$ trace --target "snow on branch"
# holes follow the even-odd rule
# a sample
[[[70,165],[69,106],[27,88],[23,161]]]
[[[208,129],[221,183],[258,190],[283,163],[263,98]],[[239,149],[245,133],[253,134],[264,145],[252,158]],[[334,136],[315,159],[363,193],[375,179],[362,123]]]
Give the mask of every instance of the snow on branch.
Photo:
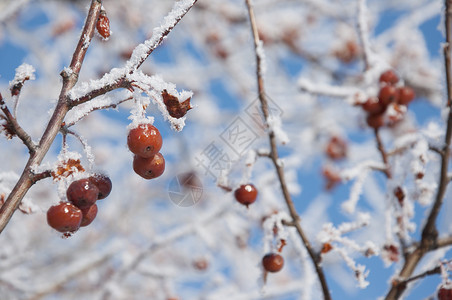
[[[165,82],[159,75],[149,76],[140,71],[137,71],[127,76],[127,79],[135,86],[139,88],[149,96],[157,106],[164,118],[169,121],[175,131],[181,131],[185,125],[185,116],[174,114],[171,108],[174,104],[170,104],[166,100],[169,98],[181,106],[185,104],[186,108],[183,114],[185,114],[188,109],[191,109],[190,100],[193,94],[191,91],[184,91],[178,92],[174,84]],[[179,99],[185,100],[181,103]]]
[[[343,234],[359,229],[368,225],[370,221],[370,215],[366,214],[359,214],[357,219],[355,222],[343,223],[337,228],[331,223],[325,224],[321,232],[318,234],[317,238],[323,245],[321,252],[324,255],[329,252],[334,251],[338,253],[344,260],[347,265],[354,273],[357,281],[360,288],[366,288],[370,284],[366,280],[368,273],[363,265],[357,265],[350,255],[349,251],[353,251],[358,252],[365,256],[370,256],[378,254],[379,250],[377,246],[372,242],[368,241],[362,246],[359,245],[353,240],[343,236]]]
[[[182,0],[177,2],[176,2],[171,11],[164,19],[162,23],[159,27],[154,28],[151,38],[147,40],[143,43],[139,45],[134,49],[130,58],[126,64],[126,69],[130,72],[137,70],[140,66],[147,58],[153,51],[153,50],[157,48],[170,32],[196,2],[198,0]]]
[[[315,83],[309,80],[304,78],[300,78],[298,82],[300,89],[306,92],[313,94],[339,98],[346,98],[346,100],[350,105],[355,103],[354,97],[362,93],[361,90],[354,87],[340,86],[334,86],[326,84],[319,83]]]
[[[349,199],[342,204],[342,209],[346,212],[351,214],[355,212],[357,203],[358,203],[360,195],[362,194],[363,186],[368,175],[370,170],[376,170],[383,171],[386,169],[385,165],[380,162],[370,161],[364,161],[355,167],[351,169],[343,170],[340,175],[344,181],[348,181],[357,178],[351,189]]]
[[[9,82],[11,90],[15,85],[19,84],[23,84],[25,82],[23,81],[31,80],[35,80],[35,71],[34,67],[28,64],[24,63],[23,64],[16,68],[16,71],[15,76],[13,80]]]

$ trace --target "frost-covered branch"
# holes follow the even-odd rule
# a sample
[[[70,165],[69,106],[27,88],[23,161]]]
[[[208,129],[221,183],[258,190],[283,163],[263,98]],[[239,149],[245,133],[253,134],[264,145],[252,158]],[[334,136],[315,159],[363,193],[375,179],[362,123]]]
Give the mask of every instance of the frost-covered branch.
[[[39,143],[38,149],[34,152],[32,152],[22,174],[17,183],[9,195],[5,203],[0,207],[0,233],[5,228],[14,213],[19,206],[21,201],[34,182],[31,170],[32,167],[40,164],[45,156],[59,131],[64,118],[70,107],[66,99],[69,90],[76,84],[78,77],[87,49],[85,42],[88,36],[90,41],[94,34],[96,22],[100,12],[102,4],[100,0],[92,0],[90,8],[77,46],[74,52],[71,63],[69,68],[64,70],[61,74],[63,78],[63,83],[58,102],[46,128]]]
[[[355,87],[339,86],[333,86],[325,84],[319,83],[315,83],[305,78],[301,78],[298,82],[298,84],[301,90],[313,94],[320,95],[338,98],[346,98],[350,104],[354,104],[354,100],[353,97],[361,91]]]
[[[444,138],[444,143],[440,153],[441,159],[440,174],[438,180],[439,184],[437,190],[434,203],[424,225],[422,232],[421,239],[416,249],[408,254],[404,264],[398,276],[402,280],[410,277],[420,261],[427,252],[434,250],[438,240],[438,231],[436,225],[436,221],[442,206],[446,190],[449,183],[448,176],[448,172],[450,153],[450,149],[452,134],[452,75],[451,50],[450,46],[452,42],[452,0],[445,0],[445,22],[446,42],[444,46],[444,59],[446,79],[447,99],[446,103],[448,111],[446,132]],[[389,291],[386,297],[387,300],[392,299],[398,299],[403,293],[405,289],[403,286],[393,286]]]
[[[5,102],[1,94],[0,95],[0,108],[4,114],[6,124],[4,124],[6,130],[8,135],[17,135],[23,142],[28,148],[30,153],[34,153],[36,150],[36,146],[33,142],[31,138],[25,130],[18,123],[16,118],[12,115]]]
[[[284,173],[283,166],[281,165],[277,147],[277,143],[275,131],[269,128],[268,133],[270,148],[270,157],[276,170],[284,198],[294,225],[308,252],[314,266],[322,289],[323,295],[325,300],[331,299],[330,293],[324,272],[320,264],[319,256],[312,247],[310,242],[300,224],[300,217],[297,212],[288,189]],[[256,75],[258,92],[262,110],[266,125],[270,118],[270,116],[267,97],[265,91],[263,74],[265,69],[262,65],[265,57],[256,22],[252,5],[251,0],[245,0],[247,7],[254,41],[254,45],[256,57]]]
[[[162,42],[167,36],[171,31],[192,7],[198,0],[182,0],[176,2],[173,8],[169,14],[165,17],[160,27],[157,27],[153,30],[152,37],[141,44],[135,48],[130,58],[126,64],[126,69],[128,73],[132,73],[138,69],[141,65],[149,56]]]
[[[363,55],[365,70],[368,70],[371,66],[371,57],[372,53],[371,52],[369,38],[368,19],[366,16],[367,12],[366,0],[358,0],[358,12],[357,16],[358,20],[357,25],[358,23],[358,28],[359,36],[363,50]]]

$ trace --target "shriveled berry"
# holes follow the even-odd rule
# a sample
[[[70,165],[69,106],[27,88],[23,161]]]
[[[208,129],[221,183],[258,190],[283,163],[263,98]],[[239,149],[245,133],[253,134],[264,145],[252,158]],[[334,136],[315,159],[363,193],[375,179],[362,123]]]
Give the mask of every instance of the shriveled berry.
[[[347,154],[347,142],[342,139],[336,136],[333,136],[328,143],[326,149],[326,153],[328,157],[334,160],[339,160],[345,158]]]
[[[78,230],[80,226],[82,219],[82,214],[81,210],[72,204],[67,202],[62,202],[56,205],[51,206],[47,212],[47,222],[49,226],[60,232],[73,232]]]
[[[109,19],[106,14],[103,10],[100,14],[96,24],[96,28],[99,34],[105,39],[109,38],[110,34],[110,24]]]
[[[237,201],[242,204],[248,207],[250,204],[254,203],[257,197],[258,192],[256,188],[253,184],[244,184],[235,190],[234,195]]]
[[[152,157],[159,152],[162,146],[162,138],[160,133],[158,129],[154,126],[150,124],[140,124],[139,126],[130,130],[128,135],[127,142],[129,150],[133,153],[144,158]]]
[[[152,179],[158,177],[162,175],[165,169],[165,161],[163,156],[161,153],[156,153],[153,157],[145,158],[134,154],[133,167],[134,171],[143,178],[148,179]]]
[[[384,124],[384,115],[382,114],[377,114],[373,115],[368,115],[366,120],[368,125],[371,127],[376,129],[382,127]]]
[[[392,85],[396,84],[399,80],[398,76],[397,76],[393,70],[387,70],[380,75],[379,82],[388,84]]]
[[[269,272],[278,272],[282,269],[284,265],[284,261],[283,257],[279,254],[275,253],[269,253],[264,256],[262,260],[262,264],[265,270]]]
[[[414,101],[415,95],[414,91],[412,88],[405,86],[398,88],[398,98],[397,100],[398,104],[404,105],[408,105],[413,99]]]
[[[361,105],[364,111],[368,112],[370,114],[379,114],[384,112],[386,108],[386,106],[381,103],[378,98],[374,97],[371,97],[365,102]]]
[[[68,200],[76,206],[81,209],[87,208],[94,204],[98,198],[99,190],[95,184],[91,182],[88,178],[83,178],[85,179],[80,179],[75,181],[71,183],[67,190],[66,194]]]
[[[92,223],[92,222],[95,218],[97,216],[98,208],[96,204],[93,204],[93,205],[87,208],[81,210],[82,212],[82,220],[80,226],[83,227],[88,225]]]
[[[397,102],[398,96],[398,92],[396,87],[390,85],[386,85],[381,88],[378,97],[380,102],[385,106],[386,106],[393,102]]]
[[[452,289],[442,286],[438,291],[438,300],[452,300]]]
[[[112,188],[112,183],[109,177],[103,174],[93,174],[95,175],[89,177],[89,180],[95,185],[96,185],[99,191],[97,199],[98,200],[106,198],[110,193]]]

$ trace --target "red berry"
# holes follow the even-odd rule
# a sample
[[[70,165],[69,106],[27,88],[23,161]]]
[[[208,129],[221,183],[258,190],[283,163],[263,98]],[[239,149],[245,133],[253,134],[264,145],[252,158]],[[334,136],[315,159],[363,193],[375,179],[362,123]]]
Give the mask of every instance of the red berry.
[[[382,114],[377,114],[373,115],[368,115],[366,120],[368,125],[371,127],[376,129],[383,126],[384,124],[384,115]]]
[[[283,268],[284,264],[284,260],[282,256],[276,253],[269,253],[264,256],[262,260],[262,264],[265,270],[269,272],[278,272]]]
[[[384,112],[386,108],[387,107],[381,104],[383,103],[380,103],[378,98],[374,97],[370,97],[366,102],[362,103],[362,107],[364,111],[368,112],[370,114],[379,114]]]
[[[83,179],[77,180],[71,183],[67,190],[66,194],[68,200],[76,206],[81,209],[88,208],[96,202],[99,192],[99,190],[95,184],[91,182],[87,177]]]
[[[158,153],[153,156],[154,157],[146,158],[136,155],[134,155],[133,166],[134,171],[143,178],[148,179],[152,179],[158,177],[162,175],[165,169],[165,161],[163,155],[160,153]]]
[[[82,220],[80,226],[83,227],[89,225],[95,218],[97,214],[98,210],[98,208],[96,204],[94,204],[88,208],[82,209]]]
[[[82,219],[82,214],[81,210],[72,204],[67,202],[62,202],[56,205],[51,206],[47,212],[47,222],[49,226],[60,232],[73,232],[79,229]]]
[[[250,204],[254,203],[257,197],[258,192],[254,185],[252,184],[246,184],[241,186],[235,190],[234,195],[237,201],[242,204],[248,207]]]
[[[398,98],[398,92],[396,87],[390,85],[386,85],[381,88],[378,96],[380,103],[386,106],[393,102],[396,102]]]
[[[130,130],[128,136],[127,141],[128,147],[131,152],[144,158],[152,157],[159,152],[162,146],[162,138],[157,128],[150,124],[141,124],[135,128]]]
[[[447,288],[447,287],[442,286],[438,291],[438,300],[452,300],[452,289]]]
[[[106,11],[101,11],[101,12],[98,19],[96,24],[96,28],[99,34],[105,39],[107,39],[110,35],[110,25],[109,20],[105,12]]]
[[[380,75],[379,82],[382,83],[386,83],[392,85],[396,84],[399,80],[398,76],[397,76],[393,70],[387,70]]]
[[[342,139],[338,137],[334,136],[333,136],[328,143],[326,149],[326,153],[328,157],[334,160],[339,160],[345,158],[347,154],[347,143]]]
[[[94,185],[96,185],[99,191],[97,199],[98,200],[106,198],[110,193],[112,188],[112,183],[109,177],[103,174],[94,174],[94,175],[88,178]]]
[[[398,98],[397,102],[402,105],[408,105],[413,99],[414,101],[415,95],[414,91],[412,88],[405,86],[398,88]]]

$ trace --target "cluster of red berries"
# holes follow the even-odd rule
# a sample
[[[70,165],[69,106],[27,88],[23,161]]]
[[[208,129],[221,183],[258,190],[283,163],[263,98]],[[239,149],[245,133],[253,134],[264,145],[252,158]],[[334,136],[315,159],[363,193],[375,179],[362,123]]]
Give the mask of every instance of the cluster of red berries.
[[[165,161],[163,155],[159,152],[162,146],[162,138],[158,129],[154,125],[144,123],[130,130],[128,135],[127,142],[129,150],[134,153],[133,168],[137,174],[146,179],[152,179],[161,176],[165,169]]]
[[[412,88],[405,86],[397,86],[399,79],[397,75],[391,70],[387,70],[381,74],[379,79],[380,87],[379,93],[377,97],[371,97],[365,102],[361,104],[363,110],[367,112],[367,124],[371,127],[376,129],[386,125],[393,125],[402,120],[406,110],[406,106],[415,98],[415,94]],[[385,119],[385,113],[390,105],[393,111],[389,114],[387,119]]]
[[[110,194],[112,187],[112,182],[108,176],[101,174],[96,174],[92,176],[74,181],[70,184],[66,192],[68,202],[61,202],[57,205],[51,206],[47,212],[47,221],[49,225],[56,230],[63,233],[72,233],[76,231],[81,227],[87,226],[93,221],[97,214],[98,208],[95,202],[98,200],[106,198]]]

